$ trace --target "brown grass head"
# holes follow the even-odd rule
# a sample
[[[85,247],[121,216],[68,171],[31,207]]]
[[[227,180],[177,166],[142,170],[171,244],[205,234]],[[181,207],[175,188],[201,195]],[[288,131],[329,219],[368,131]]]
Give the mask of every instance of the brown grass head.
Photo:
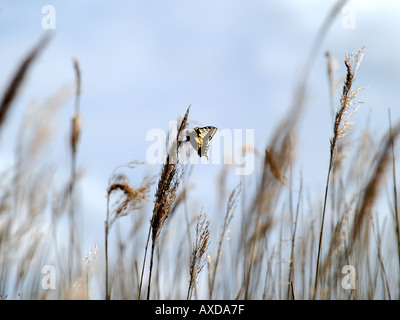
[[[190,299],[197,282],[198,277],[202,270],[206,262],[205,258],[204,256],[208,249],[209,243],[210,232],[209,227],[210,220],[206,220],[206,214],[201,213],[197,218],[196,231],[196,237],[194,242],[190,261],[189,266],[189,274],[190,278],[187,299]]]
[[[110,229],[115,220],[123,216],[125,216],[132,211],[140,209],[143,205],[143,202],[148,199],[148,194],[154,182],[152,177],[145,177],[140,186],[135,188],[130,185],[126,177],[122,176],[117,176],[112,184],[108,186],[107,193],[108,197],[110,197],[112,193],[118,192],[122,192],[122,197],[117,203],[110,217],[109,226]]]
[[[354,51],[351,55],[346,54],[345,63],[347,71],[346,78],[344,83],[343,90],[340,102],[340,107],[336,114],[335,119],[333,131],[333,136],[331,140],[331,154],[334,154],[337,141],[344,137],[353,125],[355,123],[350,121],[351,118],[357,110],[355,99],[356,94],[361,90],[360,88],[352,90],[352,88],[355,78],[356,73],[360,64],[362,61],[364,53],[366,46],[363,46],[357,53],[354,57]],[[331,161],[333,161],[333,157],[331,157]],[[352,65],[352,60],[354,60]]]
[[[75,112],[72,121],[72,127],[70,139],[72,154],[76,156],[78,142],[80,137],[81,131],[81,119],[79,111],[80,98],[81,92],[81,72],[78,59],[74,58],[73,63],[75,74]]]
[[[265,160],[268,164],[270,169],[270,171],[275,178],[276,179],[282,183],[283,185],[288,186],[287,179],[282,172],[282,170],[280,166],[276,160],[276,156],[273,151],[271,147],[267,147],[265,153]]]
[[[149,272],[149,279],[147,295],[147,299],[150,299],[151,280],[154,250],[162,228],[170,214],[174,205],[177,195],[177,191],[184,173],[179,165],[179,152],[181,147],[184,142],[181,138],[187,126],[190,107],[189,106],[183,118],[178,126],[177,135],[173,140],[165,161],[158,184],[155,196],[155,201],[152,218],[150,222],[150,227],[152,239],[152,243]]]
[[[72,121],[71,140],[71,144],[72,154],[76,154],[77,150],[77,146],[79,141],[81,130],[81,118],[78,112],[73,117]]]
[[[81,71],[78,59],[76,58],[73,59],[73,64],[75,73],[76,85],[76,95],[77,99],[79,99],[81,94]]]
[[[173,141],[167,156],[165,163],[163,167],[155,196],[155,203],[153,211],[153,215],[151,220],[152,236],[152,241],[154,246],[159,236],[160,231],[171,211],[176,198],[176,194],[182,177],[182,173],[179,166],[179,160],[178,156],[180,148],[184,142],[178,139],[187,127],[188,118],[190,107],[189,106],[181,122],[178,127],[177,137]]]

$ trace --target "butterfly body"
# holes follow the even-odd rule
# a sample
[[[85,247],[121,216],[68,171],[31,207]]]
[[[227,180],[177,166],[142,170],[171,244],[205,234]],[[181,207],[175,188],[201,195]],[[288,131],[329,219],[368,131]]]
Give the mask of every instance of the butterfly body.
[[[197,152],[199,156],[200,157],[204,156],[208,159],[207,153],[209,148],[209,142],[213,137],[217,130],[217,128],[212,126],[208,126],[206,127],[196,127],[193,129],[187,132],[186,138]]]

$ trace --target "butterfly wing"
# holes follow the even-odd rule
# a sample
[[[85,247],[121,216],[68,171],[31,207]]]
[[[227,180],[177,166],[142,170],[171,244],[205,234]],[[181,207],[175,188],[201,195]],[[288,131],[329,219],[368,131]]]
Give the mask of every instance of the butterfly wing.
[[[200,141],[198,149],[198,154],[200,157],[204,156],[208,158],[207,154],[209,147],[209,142],[213,137],[217,130],[217,128],[211,126],[207,126],[209,127],[197,128],[198,136],[200,139]]]
[[[188,131],[186,138],[187,138],[187,142],[188,140],[192,146],[196,151],[199,149],[199,144],[201,147],[201,139],[200,139],[198,134],[197,131],[198,128],[191,129],[193,130]]]
[[[215,134],[217,130],[217,128],[216,127],[208,126],[210,127],[205,127],[207,131],[205,136],[204,139],[208,141],[210,141],[213,137]]]
[[[210,126],[206,126],[208,127],[197,127],[192,130],[189,131],[187,135],[187,140],[189,141],[200,157],[205,156],[208,160],[207,154],[209,147],[209,142],[213,137],[215,133],[217,130],[217,128]]]

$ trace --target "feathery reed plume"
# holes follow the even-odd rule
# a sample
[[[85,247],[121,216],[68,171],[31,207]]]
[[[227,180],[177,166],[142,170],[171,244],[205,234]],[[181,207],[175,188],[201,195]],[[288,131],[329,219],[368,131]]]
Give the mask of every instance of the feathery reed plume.
[[[120,176],[120,180],[113,182],[109,187],[107,193],[108,199],[111,195],[111,194],[117,191],[121,191],[123,195],[122,199],[115,208],[110,215],[108,225],[110,229],[116,220],[121,217],[126,215],[130,212],[142,208],[142,204],[144,200],[147,200],[147,194],[153,182],[151,177],[146,177],[139,187],[134,188],[128,183],[127,179]]]
[[[48,33],[45,36],[41,38],[39,42],[22,62],[7,88],[0,103],[0,128],[3,123],[10,108],[12,102],[16,96],[20,87],[21,87],[25,77],[29,69],[33,62],[44,48],[49,40]]]
[[[227,205],[226,212],[223,225],[221,231],[218,244],[217,254],[215,259],[215,263],[213,267],[212,274],[209,281],[209,291],[210,301],[212,298],[213,294],[216,275],[217,270],[222,249],[222,245],[224,241],[226,234],[227,234],[229,225],[234,215],[237,205],[241,191],[241,182],[239,185],[234,188],[229,197]],[[207,259],[209,262],[209,271],[211,274],[211,259]]]
[[[189,277],[190,275],[189,286],[187,296],[187,301],[191,298],[197,282],[197,279],[203,268],[206,262],[204,257],[203,257],[207,250],[209,245],[209,235],[210,237],[209,225],[210,221],[206,219],[206,215],[202,213],[197,217],[196,232],[196,237],[195,241],[193,245],[192,253],[189,265]]]
[[[130,185],[128,179],[123,175],[116,175],[115,173],[116,169],[122,166],[118,166],[114,171],[110,178],[107,193],[107,214],[105,224],[105,258],[106,270],[105,275],[106,279],[106,300],[110,300],[111,294],[109,287],[108,252],[108,241],[109,233],[115,221],[133,211],[141,208],[143,201],[147,200],[147,196],[151,186],[155,183],[153,177],[145,177],[140,186],[135,188]],[[114,209],[110,213],[110,201],[111,195],[118,191],[122,192],[122,198],[116,202]],[[127,166],[132,168],[139,162],[131,162]]]
[[[323,209],[319,240],[317,260],[316,266],[313,299],[315,299],[317,290],[322,243],[324,228],[324,224],[326,211],[327,197],[329,189],[329,184],[331,173],[334,163],[337,142],[346,135],[354,123],[355,122],[350,122],[351,117],[357,110],[354,99],[360,89],[351,90],[355,77],[355,75],[362,60],[363,56],[363,52],[367,46],[363,46],[354,57],[354,51],[351,55],[346,54],[345,63],[347,69],[347,73],[340,102],[340,107],[336,114],[333,129],[333,136],[330,141],[330,157],[325,192]],[[351,65],[351,59],[354,59],[354,66]]]
[[[97,257],[98,253],[98,248],[96,244],[94,244],[91,250],[87,255],[85,258],[86,272],[86,299],[89,299],[89,277],[90,267],[91,265]]]
[[[84,279],[81,275],[81,277],[77,278],[70,286],[67,291],[65,297],[66,300],[82,300],[86,299],[86,290],[85,288],[86,284]]]
[[[178,156],[181,147],[184,142],[181,138],[187,125],[190,106],[189,106],[183,118],[178,126],[177,136],[173,140],[165,161],[163,167],[155,196],[155,201],[152,218],[150,222],[149,237],[151,232],[151,239],[152,246],[151,251],[149,273],[149,278],[147,296],[148,301],[150,296],[154,251],[162,228],[172,209],[176,198],[176,193],[180,183],[183,174],[180,169]],[[139,288],[139,297],[140,299],[142,279]],[[145,257],[147,252],[147,246],[146,244]]]

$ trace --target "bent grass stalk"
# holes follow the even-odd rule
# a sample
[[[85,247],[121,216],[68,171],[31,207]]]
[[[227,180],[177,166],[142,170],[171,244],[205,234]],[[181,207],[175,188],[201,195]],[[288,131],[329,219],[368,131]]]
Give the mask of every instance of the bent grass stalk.
[[[17,95],[17,94],[20,89],[28,71],[33,63],[49,41],[49,36],[47,35],[41,38],[39,42],[32,50],[23,61],[17,70],[13,77],[4,94],[0,104],[0,128],[5,120],[6,116],[9,112],[11,104]]]
[[[132,211],[140,209],[143,203],[147,198],[148,193],[153,183],[153,177],[145,177],[139,187],[133,188],[129,183],[127,179],[124,175],[115,175],[115,171],[118,167],[117,166],[109,181],[109,186],[107,190],[107,212],[105,224],[105,276],[106,296],[106,300],[111,299],[111,292],[109,284],[109,274],[108,251],[108,243],[109,233],[116,220],[127,215]],[[115,208],[110,212],[110,195],[116,192],[122,192],[122,197],[116,204]],[[126,165],[127,167],[134,168],[134,165],[139,164],[138,162],[133,162]]]

